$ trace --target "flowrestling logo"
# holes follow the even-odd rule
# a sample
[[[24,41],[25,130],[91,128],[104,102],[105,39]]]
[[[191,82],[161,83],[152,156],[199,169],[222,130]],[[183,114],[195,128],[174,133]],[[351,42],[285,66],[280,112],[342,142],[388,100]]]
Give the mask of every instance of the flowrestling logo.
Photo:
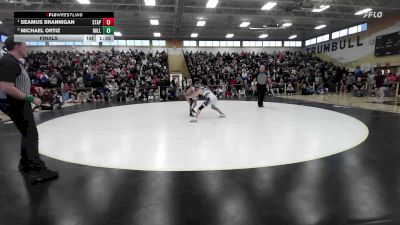
[[[383,12],[381,11],[370,11],[366,13],[365,13],[363,17],[366,19],[374,18],[375,19],[379,19],[383,17]]]

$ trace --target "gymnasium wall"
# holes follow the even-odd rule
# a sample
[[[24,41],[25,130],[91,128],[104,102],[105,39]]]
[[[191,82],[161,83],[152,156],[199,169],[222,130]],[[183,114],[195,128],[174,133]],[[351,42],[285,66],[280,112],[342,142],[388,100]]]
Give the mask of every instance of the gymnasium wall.
[[[261,47],[257,48],[239,47],[230,47],[232,48],[227,47],[223,47],[219,48],[215,47],[214,48],[200,47],[193,47],[187,48],[185,47],[181,49],[184,51],[191,51],[195,52],[198,51],[213,52],[211,53],[215,54],[218,52],[223,53],[225,52],[232,53],[249,52],[265,52],[270,53],[282,51],[303,51],[303,48],[290,48],[286,47],[276,48],[265,48]]]
[[[177,48],[172,48],[168,49],[168,57],[169,71],[172,73],[182,73],[183,77],[189,77],[190,75],[190,73],[187,66],[182,50],[183,49]]]
[[[400,32],[400,15],[384,16],[380,19],[374,19],[369,22],[367,31],[360,33],[335,39],[330,41],[308,46],[304,48],[306,52],[315,52],[316,55],[324,60],[332,62],[336,64],[344,66],[352,71],[358,64],[362,69],[367,71],[376,67],[400,67],[400,55],[376,57],[374,56],[375,48],[375,41],[377,36],[388,34],[396,32]]]
[[[188,48],[184,47],[179,48],[159,47],[133,47],[135,46],[129,47],[117,46],[113,49],[127,50],[132,49],[142,50],[145,52],[160,50],[158,51],[166,50],[170,50],[177,51],[175,50],[184,51],[194,51],[192,52],[200,51],[211,52],[215,54],[219,52],[239,53],[243,51],[248,52],[261,52],[261,51],[270,53],[282,51],[303,51],[303,48],[289,48],[285,47],[279,48],[254,48],[236,47],[228,48],[230,47],[221,48],[213,47],[215,48],[197,47],[192,47]],[[66,51],[70,50],[89,51],[95,51],[99,50],[104,51],[110,51],[112,46],[29,46],[29,51],[46,51],[61,50]]]

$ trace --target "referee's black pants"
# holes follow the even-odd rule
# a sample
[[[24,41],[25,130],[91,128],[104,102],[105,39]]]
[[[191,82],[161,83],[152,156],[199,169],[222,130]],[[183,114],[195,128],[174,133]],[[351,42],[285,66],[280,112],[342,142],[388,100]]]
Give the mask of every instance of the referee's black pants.
[[[44,165],[40,158],[38,147],[38,141],[39,141],[37,128],[34,119],[31,104],[27,102],[18,100],[11,100],[5,104],[1,104],[0,108],[5,114],[9,116],[18,129],[21,134],[22,138],[21,143],[21,164],[26,166],[39,167],[43,167]]]
[[[257,84],[258,100],[258,106],[263,106],[264,97],[266,92],[266,85]]]

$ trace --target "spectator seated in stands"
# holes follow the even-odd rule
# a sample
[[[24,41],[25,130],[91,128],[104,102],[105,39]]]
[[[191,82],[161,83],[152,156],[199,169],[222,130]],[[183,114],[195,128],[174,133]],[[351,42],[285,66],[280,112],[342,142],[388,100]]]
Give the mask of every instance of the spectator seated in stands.
[[[271,80],[271,82],[268,87],[267,90],[269,90],[270,94],[273,94],[271,95],[275,96],[275,93],[279,94],[282,92],[280,91],[284,92],[281,90],[279,84],[276,83],[275,80]]]
[[[394,88],[394,84],[398,79],[396,75],[392,74],[388,74],[384,79],[384,81],[380,88],[379,88],[378,92],[378,96],[383,97],[388,97],[392,96],[392,92],[395,91]]]
[[[346,93],[346,78],[344,75],[340,81],[339,86],[339,93],[344,93],[342,94]]]
[[[139,86],[138,86],[134,88],[134,96],[135,100],[139,100],[141,98],[141,94]]]
[[[153,89],[149,89],[148,96],[148,100],[154,101],[155,100],[155,96],[154,91]]]
[[[45,90],[42,96],[38,96],[41,100],[42,101],[41,105],[33,107],[33,111],[38,112],[40,110],[53,110],[53,104],[52,106],[54,99],[54,93],[51,91],[49,91]]]
[[[70,94],[71,90],[70,89],[66,90],[68,91],[62,92],[63,101],[66,103],[72,102],[74,100],[70,98],[72,97],[71,96]]]
[[[149,99],[149,90],[146,88],[145,87],[142,91],[141,100],[144,101],[148,101]]]
[[[225,93],[225,97],[232,97],[232,95],[230,89],[227,89]]]
[[[53,106],[53,109],[58,109],[58,110],[62,109],[63,104],[64,106],[64,101],[63,96],[61,92],[62,91],[56,91],[54,95],[53,101],[51,105]]]
[[[302,86],[302,95],[312,95],[314,93],[313,88],[310,84],[306,83],[303,83]]]
[[[171,87],[172,88],[168,88],[168,99],[175,99],[176,97],[176,93],[175,89]]]
[[[100,93],[104,101],[109,102],[107,101],[111,101],[112,97],[111,95],[111,91],[106,87],[102,88],[104,87],[99,87],[98,90]]]
[[[127,102],[134,101],[135,99],[134,89],[129,89],[127,94],[126,96],[126,100]]]
[[[78,91],[77,99],[77,103],[79,104],[86,103],[88,100],[88,96],[86,92],[87,91],[81,90]]]
[[[158,88],[154,90],[154,100],[159,101],[160,99],[160,93]]]
[[[177,100],[178,99],[184,99],[185,97],[185,92],[180,88],[179,87],[176,93]]]
[[[218,98],[224,97],[224,92],[222,88],[222,87],[218,86],[220,87],[217,87],[216,92],[217,99]]]
[[[356,66],[356,68],[354,70],[354,74],[356,78],[356,79],[362,75],[362,71],[360,67],[361,66]]]
[[[283,78],[280,78],[279,83],[278,81],[275,85],[278,95],[279,94],[284,92],[285,83]]]
[[[99,88],[93,88],[92,87],[91,92],[90,98],[92,102],[104,102],[104,97],[100,92],[98,89]]]
[[[357,97],[364,97],[366,94],[366,85],[365,83],[360,76],[358,76],[356,81],[353,85],[353,95]]]
[[[253,78],[253,81],[251,83],[251,87],[252,95],[255,96],[257,91],[257,82],[256,78]]]
[[[163,88],[161,91],[160,97],[162,101],[165,101],[163,102],[167,101],[168,95],[165,89]]]
[[[349,93],[352,91],[353,85],[355,82],[356,81],[354,75],[350,73],[348,73],[346,77],[346,81],[347,91]]]
[[[51,77],[49,79],[49,87],[51,88],[55,88],[59,86],[58,79],[55,75],[51,75]]]
[[[316,85],[316,93],[322,95],[326,93],[324,92],[328,89],[324,88],[325,87],[321,84],[320,83],[317,87]]]
[[[119,102],[125,102],[127,101],[126,96],[127,96],[127,92],[126,88],[120,88],[117,92],[116,96],[116,100]]]
[[[245,87],[243,87],[239,90],[238,97],[241,98],[242,97],[246,97],[246,92]]]
[[[288,95],[292,95],[296,93],[295,89],[294,88],[290,82],[287,87],[286,92]]]
[[[237,97],[238,96],[238,92],[236,88],[237,87],[232,87],[231,90],[231,97]]]

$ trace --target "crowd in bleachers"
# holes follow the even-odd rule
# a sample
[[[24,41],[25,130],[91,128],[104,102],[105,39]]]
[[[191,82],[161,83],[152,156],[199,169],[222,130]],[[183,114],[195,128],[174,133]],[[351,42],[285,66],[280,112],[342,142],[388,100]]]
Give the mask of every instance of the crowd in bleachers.
[[[370,73],[363,73],[359,66],[351,72],[343,67],[336,66],[310,54],[289,51],[269,53],[263,52],[219,53],[215,54],[204,52],[191,52],[185,51],[185,58],[193,80],[202,82],[205,85],[215,86],[214,91],[221,96],[229,97],[234,96],[252,95],[256,94],[256,78],[261,65],[265,65],[267,70],[268,80],[267,90],[269,95],[281,94],[285,92],[290,95],[297,93],[305,95],[345,92],[352,92],[357,96],[364,96],[368,94],[375,94],[382,95],[389,93],[397,77],[392,74],[385,75]],[[376,92],[367,93],[367,82],[370,87],[375,87]]]
[[[269,53],[263,52],[219,53],[215,54],[204,52],[187,52],[183,53],[192,78],[182,80],[180,84],[176,81],[169,78],[168,63],[168,57],[165,51],[147,52],[132,50],[122,51],[113,49],[109,51],[61,51],[31,52],[24,62],[27,71],[32,80],[33,84],[45,88],[45,93],[41,97],[43,104],[40,108],[45,109],[61,108],[63,104],[70,102],[77,103],[109,101],[113,98],[117,101],[147,101],[152,100],[183,99],[185,90],[194,82],[199,82],[210,87],[218,97],[243,97],[257,95],[257,86],[256,77],[261,65],[265,65],[268,77],[267,94],[273,95],[285,93],[289,95],[298,94],[306,95],[345,92],[352,92],[357,96],[364,96],[368,94],[383,96],[389,96],[393,90],[393,83],[399,78],[392,74],[363,73],[359,67],[350,72],[346,69],[324,61],[313,55],[290,51]],[[370,93],[367,93],[367,84],[369,87]]]
[[[170,81],[168,67],[168,57],[166,51],[146,52],[134,50],[122,51],[113,49],[110,51],[61,51],[31,52],[25,60],[25,67],[34,85],[41,86],[46,90],[42,100],[52,107],[61,105],[65,102],[73,102],[78,103],[102,101],[108,101],[113,98],[119,101],[143,100],[154,99],[164,99],[178,95],[179,90],[172,88],[157,88],[160,87],[178,86],[174,81]]]

